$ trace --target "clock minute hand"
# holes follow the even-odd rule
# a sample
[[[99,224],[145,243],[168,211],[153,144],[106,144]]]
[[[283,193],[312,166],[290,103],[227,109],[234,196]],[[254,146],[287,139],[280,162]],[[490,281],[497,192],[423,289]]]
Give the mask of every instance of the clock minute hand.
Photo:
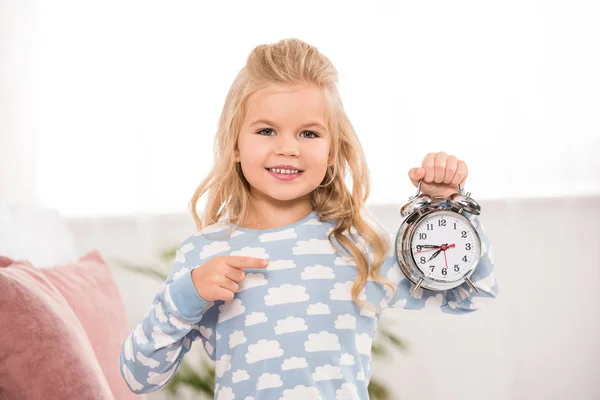
[[[432,259],[436,257],[442,250],[441,248],[434,253],[432,255],[427,262],[428,262]]]

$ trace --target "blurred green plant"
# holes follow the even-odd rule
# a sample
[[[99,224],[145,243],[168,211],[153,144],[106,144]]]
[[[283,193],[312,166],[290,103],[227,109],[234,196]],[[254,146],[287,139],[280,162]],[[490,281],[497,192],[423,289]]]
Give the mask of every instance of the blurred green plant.
[[[181,394],[182,386],[196,393],[205,395],[209,398],[214,398],[215,369],[214,365],[204,359],[200,361],[202,366],[200,371],[195,369],[184,358],[175,374],[164,387],[170,398],[175,398]],[[392,347],[404,352],[408,349],[404,341],[386,328],[383,319],[378,325],[376,334],[373,339],[371,351],[373,359],[387,359],[390,353],[388,349]],[[128,271],[145,275],[161,282],[166,281],[170,270],[164,271],[164,267],[148,266],[141,266],[118,260],[118,265]],[[389,389],[381,382],[372,376],[369,383],[368,390],[370,399],[377,400],[391,400]],[[169,265],[173,262],[176,256],[176,245],[161,253],[160,260]]]

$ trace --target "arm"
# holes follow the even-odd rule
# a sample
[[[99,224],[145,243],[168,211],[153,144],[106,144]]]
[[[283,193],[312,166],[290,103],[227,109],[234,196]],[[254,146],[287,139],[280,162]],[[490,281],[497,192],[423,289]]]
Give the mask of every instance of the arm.
[[[191,270],[199,264],[199,248],[194,249],[194,243],[188,239],[177,247],[177,256],[168,277],[155,297],[147,314],[128,335],[122,346],[120,358],[121,373],[130,389],[137,394],[150,392],[158,390],[168,382],[177,370],[183,357],[189,350],[198,331],[196,327],[207,311],[215,303],[204,300],[195,289],[191,276]]]
[[[477,266],[470,279],[478,289],[478,294],[466,282],[455,288],[443,291],[434,291],[420,288],[413,297],[410,293],[414,285],[409,279],[405,277],[398,263],[395,246],[395,236],[391,237],[391,248],[393,252],[389,254],[381,269],[381,274],[396,286],[396,293],[392,300],[387,303],[383,302],[387,307],[411,309],[416,310],[426,308],[441,308],[442,312],[457,314],[465,314],[474,311],[483,306],[485,302],[498,296],[499,292],[499,287],[496,279],[490,240],[478,216],[465,212],[461,213],[471,221],[479,234],[481,239],[482,255]],[[391,291],[386,287],[386,296],[390,297]]]

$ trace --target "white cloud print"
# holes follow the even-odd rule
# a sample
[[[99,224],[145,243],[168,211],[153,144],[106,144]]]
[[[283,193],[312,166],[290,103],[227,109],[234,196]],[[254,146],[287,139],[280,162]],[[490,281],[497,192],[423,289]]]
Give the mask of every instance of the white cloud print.
[[[144,388],[142,384],[137,381],[127,366],[127,365],[123,364],[122,367],[123,374],[127,383],[132,390],[140,390]]]
[[[205,338],[209,339],[212,335],[213,332],[212,329],[203,325],[200,325],[197,329]]]
[[[355,330],[356,328],[356,317],[348,313],[343,315],[338,315],[338,316],[335,322],[335,328],[338,329],[348,329]]]
[[[348,281],[344,283],[335,283],[334,288],[330,290],[330,298],[333,300],[352,300],[351,292],[353,281]],[[360,292],[358,296],[360,300],[366,300],[365,287]]]
[[[360,400],[356,386],[350,383],[344,383],[340,386],[342,387],[336,391],[336,400]]]
[[[245,326],[249,326],[264,322],[266,322],[268,319],[265,313],[263,312],[253,312],[245,317]]]
[[[297,235],[293,227],[282,231],[274,232],[264,233],[259,236],[259,240],[262,242],[268,242],[289,239],[293,239],[297,237]]]
[[[322,223],[319,219],[315,218],[313,218],[303,224],[304,225],[321,225]]]
[[[308,330],[308,327],[305,322],[304,318],[297,318],[292,316],[286,317],[288,318],[278,320],[276,325],[274,329],[275,334],[280,334],[289,333]]]
[[[228,250],[231,248],[229,243],[226,241],[214,241],[209,244],[203,246],[201,251],[199,255],[200,255],[200,259],[205,259],[214,255]]]
[[[226,223],[222,222],[215,222],[214,224],[207,226],[206,226],[199,230],[193,235],[196,236],[200,236],[204,235],[208,233],[218,232],[226,229],[228,226]]]
[[[245,256],[267,259],[271,256],[266,252],[266,249],[261,247],[245,247],[240,250],[237,250],[230,253],[231,256]]]
[[[306,292],[306,287],[299,285],[284,284],[278,287],[269,288],[268,291],[270,293],[264,296],[265,304],[268,305],[274,305],[291,303],[307,301],[309,299],[309,295]]]
[[[132,339],[132,335],[130,334],[127,338],[123,347],[123,349],[124,355],[126,360],[135,362],[134,355],[134,351]]]
[[[154,342],[154,348],[157,349],[169,346],[176,342],[174,338],[167,334],[162,331],[159,326],[153,326],[153,330],[151,334],[152,338]]]
[[[321,265],[315,265],[313,266],[309,266],[305,267],[301,275],[301,280],[320,279],[334,279],[335,277],[334,270],[329,267]]]
[[[236,330],[230,334],[229,337],[229,348],[231,349],[235,347],[240,344],[246,343],[247,342],[247,338],[245,336],[243,331],[240,330]]]
[[[231,355],[227,354],[220,356],[220,359],[216,360],[215,365],[215,373],[217,377],[222,378],[225,373],[231,369]]]
[[[305,351],[310,352],[325,351],[340,350],[341,348],[338,337],[336,334],[325,331],[322,331],[317,334],[309,334],[309,339],[304,343],[305,347]]]
[[[327,239],[310,239],[307,241],[298,241],[297,246],[293,247],[293,254],[297,255],[310,254],[335,254],[336,250]]]
[[[355,364],[355,360],[353,355],[346,353],[345,353],[341,355],[340,360],[340,365],[344,365],[351,366]]]
[[[143,327],[141,323],[139,323],[134,330],[134,334],[135,342],[138,344],[147,344],[148,342],[147,336],[145,334]]]
[[[310,304],[307,310],[307,314],[310,315],[331,314],[331,312],[328,305],[320,302],[315,304]]]
[[[185,254],[190,251],[194,249],[194,244],[192,243],[186,243],[186,244],[177,249],[175,261],[184,263],[186,259]]]
[[[219,389],[218,390],[216,400],[234,400],[235,396],[232,388],[224,386]],[[217,387],[215,387],[215,390],[217,390]]]
[[[442,304],[444,299],[443,295],[440,293],[434,296],[431,296],[427,298],[425,303],[425,307],[430,308],[436,308],[441,307]]]
[[[355,260],[345,256],[337,256],[334,261],[334,265],[351,266],[356,265]]]
[[[256,344],[248,345],[248,351],[246,354],[246,360],[248,363],[252,363],[263,360],[273,358],[281,357],[284,353],[283,349],[280,346],[280,342],[276,340],[272,340],[260,339]]]
[[[295,369],[304,368],[308,367],[307,361],[305,358],[301,357],[290,357],[292,358],[285,359],[282,365],[282,370],[290,370]]]
[[[370,335],[366,333],[362,333],[360,334],[355,334],[355,338],[356,346],[359,352],[359,353],[369,355],[371,354],[372,341],[372,337],[368,336]]]
[[[319,381],[339,379],[343,379],[340,367],[329,365],[331,364],[326,364],[325,366],[317,367],[315,371],[312,375],[314,381]]]
[[[245,306],[243,306],[241,301],[238,297],[229,302],[226,302],[222,305],[219,306],[219,313],[218,322],[220,323],[235,317],[244,313],[245,309]]]
[[[364,374],[364,370],[363,372],[362,370],[357,373],[356,378],[357,381],[366,381],[366,378]]]
[[[164,384],[173,376],[176,370],[177,369],[173,367],[169,370],[163,373],[158,373],[150,371],[148,374],[147,383],[154,385],[162,386]]]
[[[278,374],[264,373],[259,377],[257,385],[257,390],[261,390],[270,388],[274,388],[283,386],[283,382]]]
[[[154,307],[155,315],[158,321],[165,323],[169,320],[168,319],[162,308],[162,303],[158,302],[157,303]]]
[[[271,261],[268,266],[266,270],[281,270],[295,268],[296,266],[295,262],[292,260],[285,260],[281,260]]]
[[[177,271],[173,276],[173,281],[175,281],[179,279],[187,273],[189,273],[191,268],[185,267]]]
[[[240,369],[233,372],[232,377],[232,381],[233,383],[237,383],[242,381],[249,380],[250,378],[247,371],[242,369]]]
[[[139,350],[136,356],[137,358],[141,363],[141,364],[152,369],[157,368],[160,364],[160,362],[152,358],[147,357],[142,354]],[[176,351],[172,351],[167,353],[167,361],[169,358],[169,354],[174,352]],[[179,347],[177,353],[179,353],[181,349],[181,347]]]
[[[181,330],[186,329],[184,330],[189,330],[192,328],[192,324],[190,324],[184,321],[179,319],[174,315],[170,315],[169,320],[170,323],[177,328]]]
[[[278,399],[283,400],[320,400],[322,399],[319,394],[317,389],[314,387],[307,387],[303,385],[298,385],[291,389],[285,389],[283,392],[283,396]]]
[[[238,292],[255,287],[263,286],[268,284],[268,281],[264,277],[265,275],[261,273],[246,273],[244,279],[240,284]]]

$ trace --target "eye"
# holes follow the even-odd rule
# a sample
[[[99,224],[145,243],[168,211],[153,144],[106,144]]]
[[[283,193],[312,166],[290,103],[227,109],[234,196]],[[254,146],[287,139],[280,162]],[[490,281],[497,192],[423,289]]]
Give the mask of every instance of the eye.
[[[313,135],[314,138],[319,137],[318,134],[312,131],[306,130],[307,131],[303,131],[302,133],[306,132]]]
[[[306,136],[304,137],[311,138],[316,138],[320,136],[315,132],[308,130],[306,130],[301,133],[302,134],[307,133],[313,136]],[[262,135],[264,136],[272,136],[268,134],[264,135],[263,134],[263,132],[273,132],[273,129],[269,128],[267,128],[257,131],[257,133]]]
[[[257,132],[259,134],[263,133],[261,132],[271,131],[273,130],[269,128],[265,128],[267,129],[263,129]],[[267,135],[265,136],[269,136],[271,135]]]

